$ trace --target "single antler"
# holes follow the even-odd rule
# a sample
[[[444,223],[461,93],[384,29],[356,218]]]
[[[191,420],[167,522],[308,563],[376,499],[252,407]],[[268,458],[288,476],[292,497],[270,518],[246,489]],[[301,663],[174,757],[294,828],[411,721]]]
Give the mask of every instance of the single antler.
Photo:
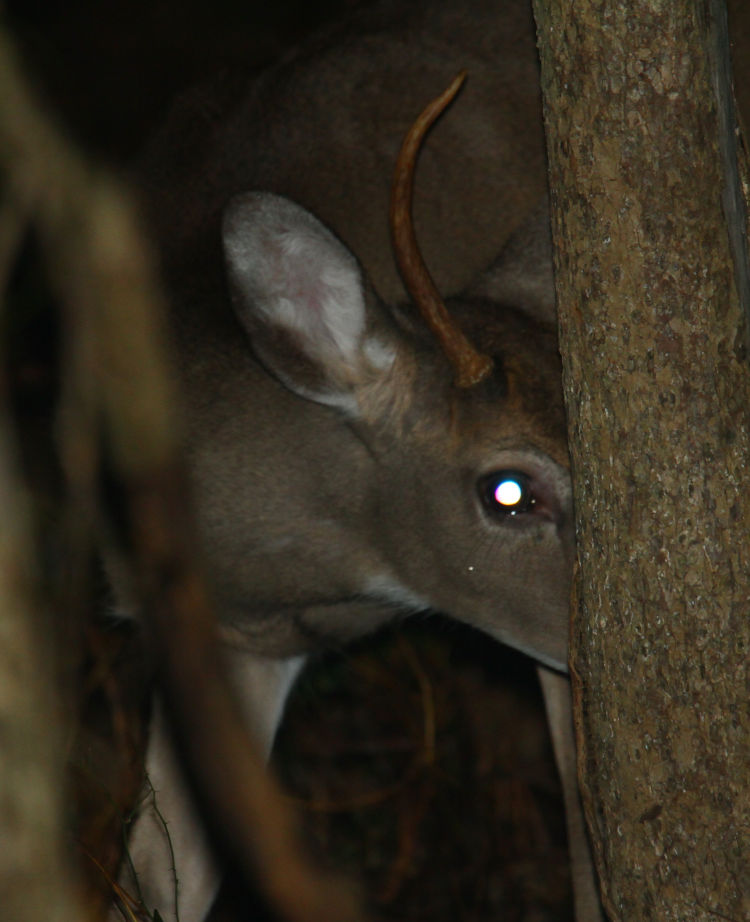
[[[456,385],[465,388],[477,384],[488,375],[492,367],[492,360],[475,349],[449,314],[427,268],[416,241],[412,215],[413,181],[417,156],[423,140],[428,130],[457,94],[466,76],[466,71],[461,71],[442,94],[428,104],[416,120],[404,139],[396,163],[391,194],[390,221],[395,255],[406,287],[454,368]]]

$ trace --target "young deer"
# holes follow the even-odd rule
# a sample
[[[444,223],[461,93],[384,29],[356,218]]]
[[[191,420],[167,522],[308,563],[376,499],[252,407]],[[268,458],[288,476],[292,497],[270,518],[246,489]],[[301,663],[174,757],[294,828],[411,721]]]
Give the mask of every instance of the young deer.
[[[554,307],[539,93],[532,20],[527,2],[444,1],[407,4],[385,2],[329,32],[247,87],[223,84],[184,102],[146,160],[141,181],[172,299],[173,355],[186,392],[186,448],[203,548],[227,657],[248,718],[268,750],[291,684],[309,650],[356,637],[400,614],[433,608],[473,625],[538,660],[568,805],[579,922],[597,920],[599,912],[577,798],[566,660],[573,524]],[[202,920],[216,890],[216,873],[195,820],[157,710],[146,763],[175,848],[181,922]],[[375,289],[392,301],[402,298],[385,221],[390,176],[404,126],[464,66],[470,74],[461,98],[425,141],[415,190],[416,229],[438,286],[431,281],[415,244],[409,213],[414,160],[423,136],[449,97],[444,96],[418,120],[403,146],[394,187],[391,223],[400,267],[415,306],[386,307]],[[133,831],[130,849],[145,901],[175,920],[172,862],[160,823],[146,810]],[[436,289],[453,294],[442,304]]]

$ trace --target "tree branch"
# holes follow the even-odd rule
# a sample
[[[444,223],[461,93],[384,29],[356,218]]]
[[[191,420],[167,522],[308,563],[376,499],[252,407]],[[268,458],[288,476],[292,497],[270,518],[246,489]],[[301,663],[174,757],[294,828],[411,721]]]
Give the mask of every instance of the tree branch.
[[[12,198],[26,207],[41,237],[51,279],[63,302],[65,358],[64,454],[72,491],[87,517],[96,519],[101,441],[127,504],[126,517],[134,580],[161,666],[161,678],[179,736],[216,833],[229,845],[241,868],[256,875],[282,916],[294,922],[353,922],[362,917],[352,894],[340,882],[320,877],[312,868],[298,840],[296,824],[245,731],[225,680],[214,635],[213,619],[200,570],[187,498],[189,491],[181,457],[176,392],[166,369],[162,319],[165,313],[148,252],[124,194],[109,177],[85,164],[42,112],[28,90],[7,39],[0,34],[0,80],[4,97],[0,118],[0,158]],[[4,503],[3,526],[16,529],[8,538],[8,554],[18,554],[23,509],[9,522]],[[15,919],[73,919],[62,910],[11,916]],[[17,654],[24,669],[31,664],[31,638]],[[48,712],[42,712],[34,725],[47,732]],[[18,613],[19,630],[28,629],[25,606]],[[46,767],[47,761],[31,752],[25,758]],[[60,771],[59,757],[49,761],[51,773]],[[8,859],[19,852],[15,847],[0,849]],[[58,814],[44,803],[49,815],[45,828]],[[20,492],[14,483],[5,488],[9,495]],[[46,873],[42,862],[29,873]],[[23,897],[39,892],[27,886]],[[9,905],[0,894],[4,914]],[[29,816],[21,822],[33,829]]]

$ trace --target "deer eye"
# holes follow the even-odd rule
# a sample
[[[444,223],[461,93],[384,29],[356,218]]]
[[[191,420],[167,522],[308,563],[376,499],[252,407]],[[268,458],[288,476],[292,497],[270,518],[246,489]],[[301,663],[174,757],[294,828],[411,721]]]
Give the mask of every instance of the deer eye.
[[[480,499],[486,511],[492,516],[503,518],[530,512],[534,506],[536,501],[530,487],[530,478],[525,474],[515,470],[500,470],[487,475],[480,479],[478,486]]]

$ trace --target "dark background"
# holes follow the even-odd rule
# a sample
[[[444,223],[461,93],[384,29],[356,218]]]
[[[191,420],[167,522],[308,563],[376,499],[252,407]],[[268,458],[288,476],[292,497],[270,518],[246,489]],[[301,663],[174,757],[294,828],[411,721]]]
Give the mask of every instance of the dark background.
[[[113,162],[126,161],[137,153],[149,131],[159,123],[176,93],[224,68],[263,69],[312,30],[357,5],[351,0],[326,0],[317,3],[287,0],[271,3],[213,0],[209,3],[196,0],[155,0],[151,3],[128,0],[12,0],[4,5],[6,19],[51,106],[58,111],[77,139],[93,153]]]

